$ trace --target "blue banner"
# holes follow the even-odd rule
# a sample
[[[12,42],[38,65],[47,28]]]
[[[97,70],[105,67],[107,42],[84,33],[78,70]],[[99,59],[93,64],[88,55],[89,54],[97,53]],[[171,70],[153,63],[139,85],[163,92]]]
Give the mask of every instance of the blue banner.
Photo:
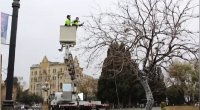
[[[1,42],[2,44],[6,44],[7,33],[8,21],[9,14],[3,13],[1,11],[1,24],[0,22],[1,26]]]

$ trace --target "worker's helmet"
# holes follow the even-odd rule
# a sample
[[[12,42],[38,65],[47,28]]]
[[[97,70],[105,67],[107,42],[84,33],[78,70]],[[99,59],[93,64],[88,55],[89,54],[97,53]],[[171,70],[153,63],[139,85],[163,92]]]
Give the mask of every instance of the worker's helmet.
[[[79,21],[79,17],[75,17],[77,18],[75,19]]]
[[[71,17],[71,15],[67,15],[67,18]]]

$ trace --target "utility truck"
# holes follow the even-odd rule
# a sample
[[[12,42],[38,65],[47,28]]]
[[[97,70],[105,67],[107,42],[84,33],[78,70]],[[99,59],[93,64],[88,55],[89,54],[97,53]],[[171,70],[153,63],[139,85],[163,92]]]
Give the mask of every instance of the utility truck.
[[[95,110],[104,109],[109,109],[109,105],[107,104],[101,104],[101,101],[84,101],[83,98],[83,93],[79,93],[78,96],[79,97],[75,97],[77,96],[72,94],[72,99],[70,100],[68,96],[68,98],[63,95],[66,93],[62,92],[55,92],[55,93],[50,95],[51,99],[49,98],[50,99],[49,104],[49,110],[88,110],[97,109]]]
[[[76,76],[73,59],[71,52],[70,53],[69,48],[74,47],[75,44],[76,46],[76,35],[77,27],[75,26],[60,26],[60,37],[59,42],[60,40],[61,48],[58,50],[61,51],[65,48],[65,52],[64,61],[65,64],[68,68],[69,75],[71,76],[71,83],[67,83],[63,84],[63,88],[62,92],[56,92],[52,94],[50,94],[48,99],[49,109],[52,110],[86,110],[97,109],[97,110],[101,108],[108,109],[110,105],[106,104],[102,104],[101,101],[84,101],[83,98],[84,94],[82,93],[78,93],[76,90],[76,85],[77,85],[75,81],[76,77],[74,76]]]

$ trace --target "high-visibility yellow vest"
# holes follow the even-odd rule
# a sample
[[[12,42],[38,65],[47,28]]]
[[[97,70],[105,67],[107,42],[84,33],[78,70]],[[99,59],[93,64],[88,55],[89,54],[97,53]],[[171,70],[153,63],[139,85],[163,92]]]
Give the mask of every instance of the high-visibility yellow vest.
[[[71,20],[70,19],[66,19],[65,24],[65,26],[71,26]]]
[[[72,25],[78,26],[78,22],[79,24],[78,20],[74,20]]]

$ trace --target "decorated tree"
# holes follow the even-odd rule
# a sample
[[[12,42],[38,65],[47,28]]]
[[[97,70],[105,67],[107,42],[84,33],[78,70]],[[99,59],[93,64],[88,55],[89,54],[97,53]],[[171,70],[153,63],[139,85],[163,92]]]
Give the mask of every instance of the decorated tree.
[[[118,2],[115,10],[113,11],[102,12],[98,14],[91,16],[91,20],[85,25],[85,29],[88,33],[88,36],[85,41],[83,46],[85,50],[90,52],[89,58],[89,62],[91,65],[91,61],[97,60],[96,58],[100,55],[105,53],[105,50],[111,45],[116,42],[121,43],[121,41],[139,66],[138,67],[138,73],[139,79],[145,91],[147,101],[146,106],[146,110],[151,110],[154,103],[153,95],[150,87],[148,81],[151,75],[155,73],[154,68],[159,67],[166,70],[168,66],[175,58],[183,60],[189,60],[195,58],[197,52],[198,46],[197,37],[198,28],[193,28],[193,29],[186,27],[193,22],[190,22],[199,16],[194,10],[198,7],[192,0],[187,0],[183,2],[182,0],[123,0]],[[116,65],[115,64],[115,68],[119,68],[112,74],[116,74],[123,66]],[[84,45],[87,43],[89,45]],[[127,63],[122,63],[124,65]]]

